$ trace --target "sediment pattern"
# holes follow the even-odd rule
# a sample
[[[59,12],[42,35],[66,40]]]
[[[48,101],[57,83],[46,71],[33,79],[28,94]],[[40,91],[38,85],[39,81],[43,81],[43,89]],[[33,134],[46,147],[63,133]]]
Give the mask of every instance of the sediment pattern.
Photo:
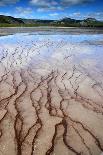
[[[43,40],[29,40],[27,44],[25,42],[14,44],[1,44],[0,49],[1,54],[0,55],[0,155],[100,155],[103,151],[103,73],[101,69],[96,66],[96,61],[89,58],[76,63],[76,60],[80,54],[80,50],[85,53],[90,51],[87,45],[73,44],[62,40],[62,39],[56,42],[51,39],[45,39]]]

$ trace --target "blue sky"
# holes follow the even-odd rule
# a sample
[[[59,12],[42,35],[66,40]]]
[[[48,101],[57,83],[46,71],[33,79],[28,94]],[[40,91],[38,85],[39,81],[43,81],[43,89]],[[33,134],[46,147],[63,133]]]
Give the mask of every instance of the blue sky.
[[[95,18],[99,20],[103,20],[103,0],[12,0],[14,1],[8,0],[0,0],[0,14],[23,18],[44,19],[60,19],[64,17],[68,17],[77,19],[81,19],[91,17]]]

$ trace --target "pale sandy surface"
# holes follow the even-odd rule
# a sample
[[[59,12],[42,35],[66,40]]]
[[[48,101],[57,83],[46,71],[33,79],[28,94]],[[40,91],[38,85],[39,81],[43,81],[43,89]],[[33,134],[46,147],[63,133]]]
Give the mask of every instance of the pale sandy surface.
[[[68,35],[40,35],[19,34],[15,35],[0,37],[0,155],[100,155],[103,151],[103,63],[102,65],[103,57],[103,44],[98,44],[103,41],[103,35],[80,35],[76,36]]]

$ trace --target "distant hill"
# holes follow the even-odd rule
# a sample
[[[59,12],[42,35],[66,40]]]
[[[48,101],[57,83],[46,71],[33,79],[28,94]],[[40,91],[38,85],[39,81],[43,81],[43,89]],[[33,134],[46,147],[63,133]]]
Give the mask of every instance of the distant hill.
[[[21,20],[20,19],[9,16],[0,15],[0,25],[1,23],[12,24],[23,24],[25,23]]]
[[[57,22],[58,25],[63,25],[61,26],[65,25],[63,26],[77,27],[103,27],[103,22],[101,21],[99,21],[94,18],[88,18],[83,20],[79,20],[68,18],[64,18],[58,21]]]
[[[20,20],[21,20],[26,24],[34,24],[39,23],[37,24],[42,23],[47,24],[53,22],[55,20],[46,20],[34,19],[24,19],[20,18]]]
[[[99,21],[94,18],[89,18],[82,20],[78,20],[69,18],[65,18],[58,20],[46,20],[34,19],[30,19],[16,18],[9,16],[0,15],[0,26],[54,26],[69,27],[103,27],[103,22],[101,21]]]

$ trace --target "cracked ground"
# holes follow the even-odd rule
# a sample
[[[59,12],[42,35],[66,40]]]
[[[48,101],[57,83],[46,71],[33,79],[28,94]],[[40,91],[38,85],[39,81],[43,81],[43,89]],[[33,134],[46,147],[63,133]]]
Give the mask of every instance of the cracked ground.
[[[100,155],[103,151],[103,66],[102,62],[103,58],[103,36],[98,37],[98,35],[93,36],[75,35],[43,35],[17,34],[15,35],[0,37],[0,155]]]

